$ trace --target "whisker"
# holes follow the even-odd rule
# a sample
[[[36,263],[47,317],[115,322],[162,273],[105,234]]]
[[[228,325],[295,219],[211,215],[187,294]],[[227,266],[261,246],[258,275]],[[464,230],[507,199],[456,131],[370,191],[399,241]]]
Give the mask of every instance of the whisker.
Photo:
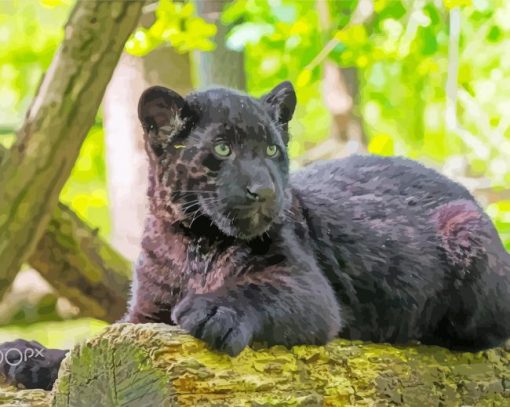
[[[200,208],[199,210],[195,211],[193,215],[193,217],[190,223],[190,228],[191,228],[196,219],[200,218],[204,214],[200,212]],[[198,217],[196,216],[199,212],[201,214]]]
[[[206,190],[178,190],[174,191],[171,191],[172,194],[212,194],[216,191],[210,190],[212,191]]]

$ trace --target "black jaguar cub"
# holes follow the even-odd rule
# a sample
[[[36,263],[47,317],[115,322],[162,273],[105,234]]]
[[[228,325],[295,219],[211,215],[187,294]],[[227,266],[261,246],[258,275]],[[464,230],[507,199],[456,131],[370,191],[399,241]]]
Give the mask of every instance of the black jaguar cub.
[[[470,351],[498,345],[510,336],[510,257],[504,249],[492,223],[465,188],[409,159],[360,156],[318,163],[290,175],[287,150],[289,124],[297,101],[292,85],[285,81],[259,100],[224,87],[193,93],[184,98],[167,88],[151,87],[140,97],[139,110],[150,164],[149,211],[140,255],[133,280],[132,299],[124,321],[136,323],[153,322],[176,323],[217,350],[235,356],[254,341],[270,344],[323,344],[336,336],[379,342],[404,343],[412,340]],[[9,381],[31,387],[50,387],[64,353],[46,352],[46,359],[31,359],[14,367],[3,364],[2,368]],[[28,346],[26,342],[16,341],[2,345],[3,349]]]

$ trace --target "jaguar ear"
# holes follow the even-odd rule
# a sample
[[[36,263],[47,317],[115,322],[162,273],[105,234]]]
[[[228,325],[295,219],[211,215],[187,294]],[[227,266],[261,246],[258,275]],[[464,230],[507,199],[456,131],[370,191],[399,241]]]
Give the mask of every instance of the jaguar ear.
[[[295,91],[290,81],[286,81],[281,83],[274,88],[267,94],[262,97],[261,100],[267,107],[270,114],[277,123],[282,125],[286,131],[288,123],[292,118],[297,102]]]
[[[145,90],[140,98],[138,106],[138,116],[143,128],[148,141],[155,150],[159,151],[176,135],[183,131],[192,118],[192,112],[187,102],[177,93],[167,88],[160,86],[154,86]]]

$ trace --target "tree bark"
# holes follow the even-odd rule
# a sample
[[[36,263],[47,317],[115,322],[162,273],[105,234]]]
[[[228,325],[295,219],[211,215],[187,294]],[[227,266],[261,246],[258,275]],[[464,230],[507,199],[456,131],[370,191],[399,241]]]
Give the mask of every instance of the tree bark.
[[[57,204],[60,191],[68,177],[79,152],[80,146],[92,124],[105,89],[129,35],[135,27],[144,1],[77,1],[65,30],[65,37],[42,82],[15,143],[0,166],[0,297],[6,291],[22,264],[27,259],[46,229]]]
[[[75,348],[64,361],[54,388],[54,406],[126,405],[141,406],[301,406],[398,405],[430,406],[437,405],[510,405],[510,353],[500,348],[478,353],[454,353],[442,348],[421,346],[393,347],[388,345],[336,340],[324,347],[298,346],[288,350],[280,346],[259,350],[246,349],[236,358],[208,351],[203,343],[186,334],[178,328],[160,324],[133,325],[129,324],[116,324],[106,329],[102,334]]]
[[[226,45],[226,37],[229,28],[220,22],[221,13],[226,5],[233,0],[195,0],[198,15],[207,21],[216,25],[217,31],[214,40],[216,47],[212,52],[197,52],[198,64],[198,76],[199,86],[203,87],[213,85],[227,86],[241,90],[246,90],[246,81],[244,65],[244,57],[243,53],[228,49]]]

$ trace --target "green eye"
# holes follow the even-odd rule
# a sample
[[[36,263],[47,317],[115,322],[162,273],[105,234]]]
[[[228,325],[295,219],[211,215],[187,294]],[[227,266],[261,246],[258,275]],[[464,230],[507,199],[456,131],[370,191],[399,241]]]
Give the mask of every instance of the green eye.
[[[274,145],[271,145],[267,146],[266,151],[267,156],[271,157],[275,157],[279,154],[279,150],[277,146],[273,144]]]
[[[225,143],[219,143],[214,146],[214,151],[218,156],[222,157],[226,157],[230,155],[231,153],[231,149],[229,145]]]

